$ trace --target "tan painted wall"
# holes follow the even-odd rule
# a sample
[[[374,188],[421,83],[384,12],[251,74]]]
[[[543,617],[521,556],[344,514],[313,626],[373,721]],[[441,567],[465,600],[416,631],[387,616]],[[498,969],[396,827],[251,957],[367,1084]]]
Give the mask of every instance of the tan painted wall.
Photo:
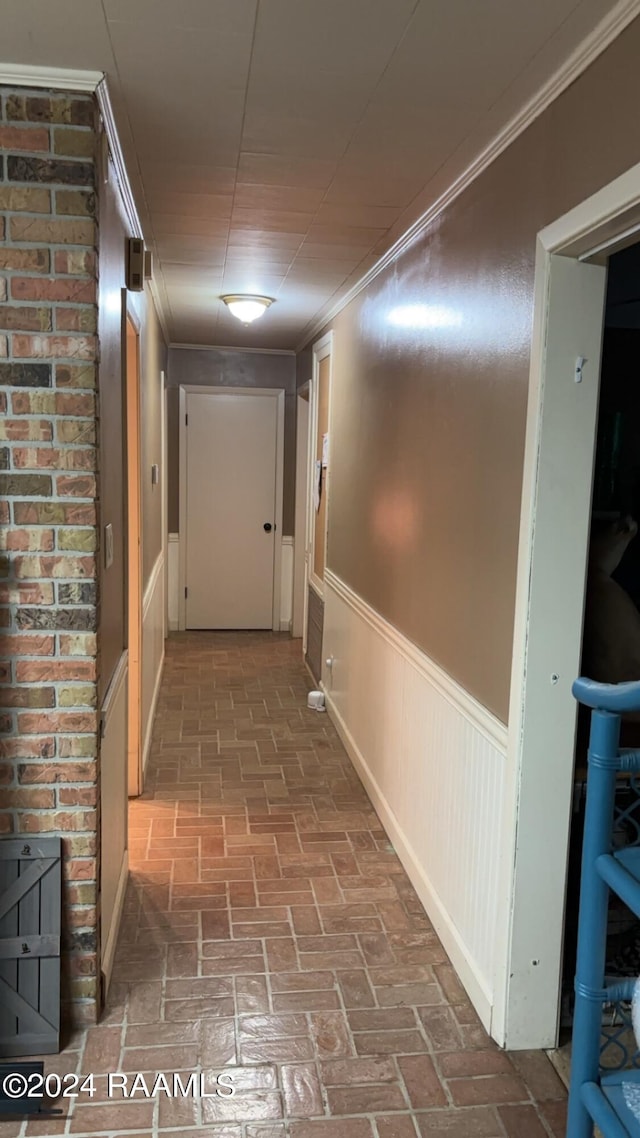
[[[151,470],[153,463],[162,466],[161,439],[161,421],[163,394],[161,372],[166,370],[167,350],[152,298],[147,288],[144,295],[141,343],[141,460],[142,482],[142,547],[143,591],[149,580],[153,567],[162,548],[162,482],[152,485]]]
[[[328,567],[505,722],[508,711],[521,485],[533,298],[535,233],[640,159],[636,111],[640,98],[640,21],[636,21],[515,143],[440,216],[428,231],[335,319],[332,421],[332,480]],[[420,314],[432,327],[411,327],[413,306],[424,306]]]
[[[99,186],[99,294],[98,325],[100,345],[99,402],[100,503],[99,508],[101,554],[99,558],[100,590],[99,616],[101,653],[99,683],[99,703],[103,698],[126,643],[125,628],[125,587],[124,456],[122,387],[122,289],[124,285],[124,255],[126,226],[113,167],[109,163],[109,181]],[[105,571],[103,547],[104,526],[113,524],[114,557],[112,566]]]
[[[102,184],[100,198],[100,298],[99,302],[100,366],[100,462],[101,525],[112,522],[114,529],[114,559],[112,567],[105,571],[101,556],[101,605],[100,609],[101,655],[100,693],[104,695],[125,644],[124,553],[124,452],[122,386],[122,289],[125,283],[125,243],[129,231],[121,206],[116,182],[111,166],[109,184]],[[161,392],[160,371],[166,368],[166,348],[149,289],[143,293],[130,293],[131,304],[140,322],[141,366],[141,424],[143,591],[161,548],[161,485],[151,486],[151,464],[161,462]]]

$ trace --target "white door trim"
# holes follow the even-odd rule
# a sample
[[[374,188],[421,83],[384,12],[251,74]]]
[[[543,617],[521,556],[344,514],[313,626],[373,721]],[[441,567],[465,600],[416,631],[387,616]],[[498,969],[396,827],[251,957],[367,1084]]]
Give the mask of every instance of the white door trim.
[[[168,421],[167,392],[165,371],[161,369],[160,374],[161,441],[161,467],[160,474],[161,504],[162,550],[164,567],[163,574],[163,638],[167,639],[169,628],[168,546],[169,537],[168,530],[168,436],[167,427]]]
[[[179,630],[184,631],[186,627],[186,603],[185,598],[186,564],[187,472],[187,435],[186,416],[187,394],[195,394],[257,396],[276,398],[276,481],[275,486],[276,504],[275,509],[274,574],[272,631],[280,631],[280,618],[282,575],[282,543],[284,472],[284,436],[285,390],[281,388],[252,388],[225,386],[180,385],[179,390]]]
[[[566,700],[574,675],[553,676],[563,668],[535,666],[552,650],[567,659],[579,658],[582,632],[582,611],[571,627],[565,612],[558,611],[558,599],[562,594],[549,571],[550,557],[560,568],[586,562],[588,529],[579,553],[567,544],[575,539],[556,521],[553,496],[544,492],[544,474],[553,469],[561,483],[575,485],[575,509],[589,515],[592,483],[582,475],[574,478],[576,453],[583,456],[582,470],[592,466],[597,424],[597,395],[599,387],[599,359],[589,359],[584,381],[588,400],[576,422],[563,402],[552,425],[544,410],[556,405],[554,394],[560,383],[574,384],[573,375],[558,375],[547,356],[550,287],[554,261],[572,258],[578,280],[579,260],[603,261],[602,250],[614,251],[640,226],[640,163],[537,234],[534,311],[519,544],[504,816],[501,840],[502,905],[496,935],[496,975],[492,1035],[508,1048],[545,1048],[556,1044],[563,929],[557,923],[543,930],[543,952],[535,947],[541,938],[540,913],[557,914],[563,911],[571,801],[576,708],[557,715],[534,715],[532,710],[549,705],[551,691]],[[552,794],[554,819],[566,818],[564,834],[557,824],[550,837],[558,853],[553,874],[543,870],[540,844],[549,837],[549,802]],[[559,764],[557,785],[550,787],[550,763],[540,758],[554,756]],[[584,572],[574,581],[579,601],[584,601]],[[556,645],[550,650],[550,629],[560,630]],[[534,882],[536,895],[533,905],[527,888]],[[549,531],[555,524],[552,550],[549,544]],[[594,273],[594,264],[583,266]]]
[[[324,585],[314,572],[315,548],[315,528],[314,524],[315,512],[313,504],[315,456],[318,419],[318,399],[319,365],[322,360],[329,357],[329,385],[328,408],[329,446],[328,464],[324,487],[326,505],[325,516],[325,568],[326,564],[327,538],[329,523],[331,475],[331,420],[333,373],[333,348],[334,332],[330,331],[312,345],[312,375],[310,387],[310,425],[308,491],[308,505],[307,514],[308,524],[307,541],[308,557],[307,561],[308,581],[320,598],[324,599]]]
[[[310,381],[298,389],[296,403],[296,477],[295,500],[294,549],[294,572],[292,618],[292,637],[303,637],[303,651],[306,650],[306,609],[308,562],[307,538],[308,534],[308,486],[310,431],[310,410],[309,393]],[[306,426],[305,432],[301,432],[301,411],[305,408]]]

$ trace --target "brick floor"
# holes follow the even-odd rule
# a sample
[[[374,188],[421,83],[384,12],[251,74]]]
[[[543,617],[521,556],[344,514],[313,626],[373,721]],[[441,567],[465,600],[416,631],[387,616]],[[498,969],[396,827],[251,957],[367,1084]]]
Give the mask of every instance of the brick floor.
[[[486,1138],[562,1138],[565,1122],[565,1090],[543,1053],[503,1053],[486,1037],[326,715],[306,710],[308,680],[300,662],[300,643],[268,634],[188,633],[170,637],[145,795],[130,806],[131,881],[107,1010],[102,1024],[75,1038],[63,1055],[47,1062],[47,1070],[97,1072],[97,1094],[73,1100],[67,1121],[29,1122],[25,1134],[124,1134],[237,1138]],[[151,1086],[157,1073],[205,1073],[208,1088],[223,1068],[234,1077],[235,1096],[106,1100],[107,1072],[146,1072]],[[0,1138],[20,1132],[0,1124]]]

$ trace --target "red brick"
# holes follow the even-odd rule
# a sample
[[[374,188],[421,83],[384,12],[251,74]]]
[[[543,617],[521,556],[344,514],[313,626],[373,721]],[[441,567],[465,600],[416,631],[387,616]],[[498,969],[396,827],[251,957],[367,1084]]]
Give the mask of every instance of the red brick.
[[[53,737],[40,737],[33,738],[26,737],[0,740],[0,755],[5,758],[13,759],[18,758],[52,758],[56,751],[56,743]]]
[[[95,560],[92,556],[74,556],[68,555],[43,557],[26,555],[14,558],[13,565],[16,578],[90,578],[95,576],[96,569]]]
[[[22,447],[16,447],[13,451],[13,465],[15,469],[37,470],[42,469],[83,470],[96,470],[96,453],[94,449],[86,448],[82,449]]]
[[[50,146],[49,133],[48,129],[44,128],[26,127],[0,126],[0,147],[16,151],[48,151]]]
[[[59,762],[53,763],[30,763],[21,765],[18,771],[19,783],[24,784],[39,783],[43,784],[89,782],[95,782],[97,772],[95,763],[69,762]]]
[[[60,634],[59,641],[60,656],[95,656],[97,651],[97,640],[94,633],[74,633],[70,634]]]
[[[65,876],[67,880],[76,881],[89,881],[96,880],[97,874],[97,864],[95,859],[88,858],[86,859],[71,859],[65,863]]]
[[[57,712],[46,714],[24,713],[18,715],[18,727],[21,733],[28,734],[35,734],[53,732],[87,733],[96,732],[96,713],[78,712]]]
[[[67,476],[59,475],[56,480],[56,491],[59,496],[68,497],[95,498],[97,492],[96,481],[94,477],[88,476]]]
[[[88,393],[60,392],[55,395],[55,402],[56,414],[68,416],[77,416],[90,418],[94,416],[96,408],[95,395]]]
[[[38,186],[23,186],[11,184],[0,185],[0,209],[10,212],[19,211],[34,213],[49,214],[51,210],[51,195],[49,189]]]
[[[21,683],[41,683],[46,680],[53,681],[90,681],[96,678],[96,664],[94,659],[79,660],[16,661],[16,682]]]
[[[3,581],[0,585],[0,603],[9,603],[17,605],[32,604],[44,604],[48,605],[54,603],[54,588],[52,583],[38,583],[24,582],[16,583]],[[47,660],[47,667],[51,667],[51,662]]]
[[[26,813],[19,816],[18,821],[19,831],[23,833],[40,833],[56,831],[70,832],[85,831],[96,831],[96,814],[93,810],[75,810],[71,813],[63,811],[52,811],[42,814],[32,814]]]
[[[14,833],[14,828],[13,824],[14,820],[11,815],[5,814],[0,816],[0,834],[5,835]]]
[[[35,687],[11,687],[5,686],[0,688],[0,707],[7,708],[11,707],[30,708],[50,708],[55,706],[55,688],[48,686],[39,685]]]
[[[51,441],[53,434],[52,424],[45,420],[13,419],[8,419],[0,423],[0,437],[10,441],[38,441],[42,442]]]
[[[2,796],[2,805],[6,808],[51,809],[55,806],[55,795],[53,791],[48,789],[4,789]]]
[[[528,1100],[528,1095],[523,1083],[513,1075],[506,1075],[500,1074],[487,1076],[480,1078],[469,1078],[451,1079],[448,1083],[450,1093],[455,1104],[461,1106],[496,1105],[515,1103]]]
[[[88,807],[95,806],[97,801],[97,791],[96,787],[60,787],[58,790],[58,805],[63,806],[84,806]]]
[[[547,1130],[543,1125],[534,1107],[527,1105],[521,1106],[502,1106],[498,1112],[508,1138],[548,1138]]]
[[[94,525],[96,520],[95,505],[82,503],[17,501],[13,505],[15,523],[27,525],[43,524],[76,525]]]
[[[94,276],[96,268],[96,260],[95,253],[91,250],[57,250],[54,255],[54,268],[56,273],[79,276]]]
[[[51,308],[37,308],[25,305],[13,306],[4,304],[0,308],[0,329],[41,332],[51,331],[52,326],[52,319]]]
[[[56,414],[55,393],[51,391],[26,391],[12,392],[11,403],[14,414]]]
[[[96,285],[93,279],[82,279],[76,280],[54,278],[24,277],[14,276],[10,281],[11,295],[14,300],[44,300],[58,302],[87,303],[92,304],[96,302]],[[56,253],[56,260],[60,254]]]
[[[30,655],[48,656],[53,655],[55,648],[55,639],[52,635],[20,634],[4,635],[0,641],[0,654],[4,657],[13,657],[21,655],[25,656]]]
[[[13,338],[13,355],[17,358],[57,358],[94,360],[96,356],[97,344],[95,337],[90,336],[27,335],[15,334]]]
[[[73,308],[58,307],[55,311],[55,325],[57,331],[69,331],[85,333],[96,333],[96,308],[88,306]]]
[[[55,542],[53,530],[43,529],[30,530],[26,529],[13,529],[0,536],[0,547],[10,551],[33,552],[38,551],[49,552],[54,549]]]
[[[445,1105],[447,1100],[432,1060],[428,1055],[410,1055],[398,1058],[398,1065],[405,1083],[411,1104],[414,1109],[432,1108]]]
[[[21,248],[14,246],[0,247],[0,270],[6,270],[10,271],[48,273],[50,266],[50,254],[48,249]]]

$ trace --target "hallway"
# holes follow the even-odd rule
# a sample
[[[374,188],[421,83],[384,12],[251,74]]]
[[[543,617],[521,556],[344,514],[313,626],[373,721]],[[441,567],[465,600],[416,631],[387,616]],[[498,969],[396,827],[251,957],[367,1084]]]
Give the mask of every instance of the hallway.
[[[267,633],[187,633],[170,637],[146,794],[130,806],[131,880],[107,1012],[101,1025],[75,1037],[63,1055],[47,1060],[45,1070],[97,1072],[95,1099],[79,1096],[65,1129],[72,1134],[184,1132],[209,1138],[283,1138],[286,1127],[294,1138],[506,1138],[562,1138],[565,1091],[542,1053],[504,1054],[487,1038],[455,976],[327,716],[306,710],[307,676],[300,662],[300,643]],[[234,1075],[235,1097],[105,1101],[106,1071],[162,1073],[224,1070]],[[63,1120],[27,1124],[27,1135],[65,1133]]]

